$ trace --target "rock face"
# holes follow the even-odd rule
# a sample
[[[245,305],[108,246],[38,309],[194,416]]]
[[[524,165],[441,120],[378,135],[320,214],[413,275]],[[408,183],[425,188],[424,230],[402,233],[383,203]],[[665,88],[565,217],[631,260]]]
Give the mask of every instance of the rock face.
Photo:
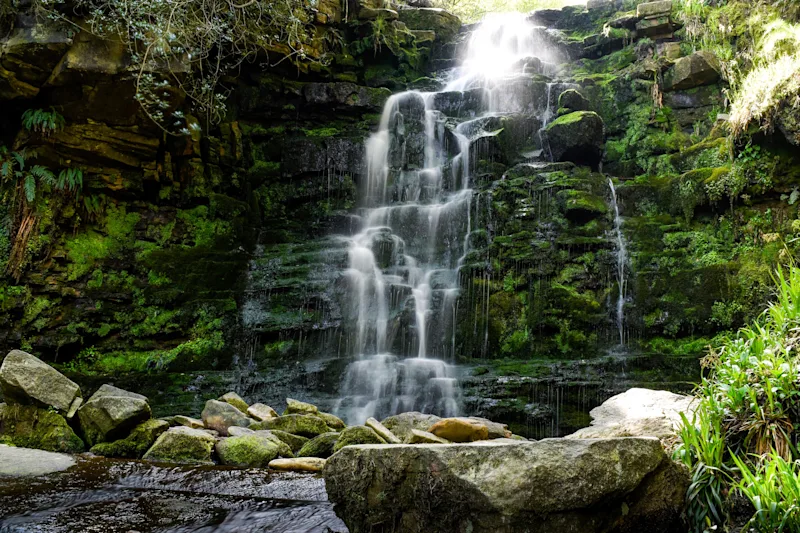
[[[202,464],[213,465],[212,454],[216,439],[208,433],[202,430],[185,427],[177,427],[170,429],[161,435],[145,454],[143,459],[156,462],[183,464]]]
[[[124,436],[135,426],[151,417],[151,411],[146,397],[105,384],[78,410],[78,416],[82,430],[88,444],[92,445],[102,442],[110,441]]]
[[[42,407],[52,407],[65,414],[70,414],[71,408],[75,402],[80,401],[81,393],[79,386],[51,367],[34,356],[20,350],[12,350],[5,358],[0,369],[0,387],[7,403],[32,404]]]
[[[680,414],[684,413],[691,421],[694,401],[693,397],[680,395],[665,391],[633,388],[608,400],[591,411],[592,425],[578,431],[566,438],[653,437],[665,439],[675,436],[677,425],[681,422]]]
[[[208,400],[202,413],[203,422],[206,428],[218,431],[221,436],[228,436],[228,427],[233,426],[249,427],[254,421],[248,417],[240,410],[236,407],[228,403],[215,400]]]
[[[351,533],[374,532],[442,532],[465,531],[502,533],[523,532],[608,533],[642,531],[657,533],[682,533],[686,531],[681,515],[687,480],[666,456],[658,440],[649,438],[586,440],[549,439],[537,442],[512,444],[493,441],[447,446],[436,445],[366,446],[347,447],[329,459],[324,471],[327,491],[337,513],[346,523]]]
[[[604,122],[598,114],[590,111],[580,111],[567,114],[560,117],[547,126],[546,131],[547,142],[554,161],[569,161],[580,164],[596,167],[602,158],[604,143]]]
[[[697,51],[691,55],[678,59],[673,66],[666,74],[664,80],[664,89],[668,91],[681,90],[713,84],[720,79],[720,65],[718,60],[714,54],[707,51]]]
[[[399,10],[399,19],[411,30],[433,30],[436,34],[438,38],[446,41],[451,39],[457,35],[461,27],[461,23],[458,17],[442,9],[432,8],[408,8]]]
[[[64,417],[56,413],[30,405],[13,405],[0,404],[0,442],[6,442],[19,447],[33,448],[50,451],[59,452],[78,453],[84,451],[84,444],[68,424]]]

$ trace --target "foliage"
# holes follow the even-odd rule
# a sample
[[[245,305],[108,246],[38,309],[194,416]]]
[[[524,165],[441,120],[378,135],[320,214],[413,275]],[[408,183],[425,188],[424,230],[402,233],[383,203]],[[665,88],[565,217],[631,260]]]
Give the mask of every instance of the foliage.
[[[796,461],[788,461],[779,455],[773,453],[768,460],[752,469],[744,460],[734,456],[732,458],[740,473],[742,479],[737,486],[738,490],[749,499],[756,511],[747,527],[754,527],[757,531],[765,533],[796,531],[800,528],[800,464]]]
[[[30,131],[39,133],[46,136],[59,131],[63,129],[65,125],[65,120],[58,112],[51,108],[49,112],[41,109],[29,109],[24,112],[22,116],[22,123],[25,128]]]

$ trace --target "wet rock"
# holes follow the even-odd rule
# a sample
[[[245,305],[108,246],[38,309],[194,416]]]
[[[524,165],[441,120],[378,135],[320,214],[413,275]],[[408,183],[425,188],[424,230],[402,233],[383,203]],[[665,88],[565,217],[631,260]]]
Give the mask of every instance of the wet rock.
[[[143,422],[134,428],[126,438],[110,442],[105,442],[97,444],[90,449],[91,453],[107,457],[137,459],[141,458],[148,449],[152,446],[159,436],[169,429],[169,425],[166,421],[154,419]]]
[[[172,421],[177,425],[189,427],[195,429],[203,429],[205,426],[202,420],[182,415],[177,415],[172,417]]]
[[[678,59],[670,70],[664,75],[664,91],[670,91],[681,90],[708,85],[715,83],[720,79],[720,65],[718,60],[713,53],[706,51],[697,51],[691,55]]]
[[[300,457],[302,458],[288,459],[275,459],[269,463],[269,468],[282,471],[315,472],[321,472],[326,464],[326,460],[321,458],[311,457]]]
[[[431,533],[459,531],[506,533],[525,531],[534,533],[555,531],[588,533],[640,531],[674,533],[686,531],[681,519],[684,494],[674,490],[667,483],[653,484],[661,469],[672,465],[657,439],[624,438],[619,439],[585,440],[550,439],[534,443],[486,441],[454,446],[427,445],[355,446],[345,448],[329,459],[324,470],[327,492],[337,512],[353,533],[373,531],[382,524],[394,524],[396,533],[426,530]]]
[[[379,437],[389,444],[400,444],[402,441],[380,422],[374,418],[371,417],[365,422],[365,426],[370,428],[377,433]]]
[[[589,101],[580,92],[575,89],[568,89],[559,95],[558,105],[559,109],[565,109],[571,111],[587,111],[591,109]]]
[[[288,398],[286,400],[287,408],[284,414],[302,414],[317,415],[319,411],[317,407],[309,403],[308,403]]]
[[[264,404],[260,403],[257,403],[250,406],[247,410],[247,414],[253,418],[259,421],[267,420],[268,419],[278,417],[279,415],[274,409]]]
[[[561,116],[547,126],[545,131],[548,145],[554,162],[570,161],[578,164],[596,167],[599,163],[602,156],[604,144],[604,122],[598,114],[590,111],[580,111]]]
[[[144,454],[143,459],[149,461],[182,464],[204,464],[209,465],[214,464],[212,460],[212,452],[217,439],[202,430],[185,427],[176,427],[168,430],[159,436],[151,448]]]
[[[289,414],[259,422],[252,429],[257,429],[280,430],[295,435],[311,438],[324,433],[329,432],[329,428],[322,419],[312,415]]]
[[[20,350],[12,350],[4,359],[0,371],[0,388],[7,403],[31,404],[43,407],[52,407],[65,414],[69,413],[74,402],[81,398],[80,387],[53,368],[32,355]]]
[[[76,435],[63,416],[57,413],[34,406],[13,404],[0,404],[0,441],[9,443],[19,447],[32,448],[56,452],[77,453],[84,451],[84,442]]]
[[[435,435],[429,432],[415,429],[411,429],[409,436],[406,441],[407,444],[450,444],[450,441]]]
[[[36,24],[31,27],[15,28],[2,45],[2,50],[0,63],[3,69],[7,69],[19,81],[37,88],[42,86],[50,76],[54,66],[58,64],[72,43],[72,39],[66,32],[58,31],[43,24]]]
[[[667,391],[633,388],[608,400],[591,411],[592,425],[576,432],[565,438],[655,437],[661,439],[667,439],[675,436],[677,428],[681,422],[681,412],[691,419],[695,402],[693,397],[680,395]]]
[[[407,412],[388,417],[382,421],[382,424],[395,434],[401,440],[406,441],[410,438],[412,429],[416,429],[422,431],[427,431],[430,427],[442,418],[431,414],[425,414],[418,412]]]
[[[472,89],[464,92],[454,91],[436,93],[433,97],[432,108],[440,111],[449,117],[467,118],[475,116],[480,113],[484,106],[485,89]]]
[[[248,417],[233,405],[215,400],[208,400],[202,413],[202,419],[205,427],[211,429],[218,431],[220,435],[227,436],[229,426],[235,426],[248,427],[255,422]]]
[[[113,76],[125,70],[131,64],[126,44],[120,40],[102,38],[89,32],[81,32],[76,35],[71,46],[59,63],[55,66],[46,83],[50,86],[61,86],[72,84],[86,83]]]
[[[363,87],[350,82],[336,82],[334,83],[310,83],[304,86],[303,93],[306,102],[313,105],[322,105],[330,107],[340,106],[352,108],[364,108],[380,112],[387,99],[391,96],[391,90],[384,88]]]
[[[249,407],[247,403],[237,394],[234,392],[229,392],[218,398],[218,400],[232,405],[241,411],[242,413],[247,414]]]
[[[92,446],[101,442],[112,441],[123,437],[129,433],[135,426],[151,417],[151,411],[146,397],[104,383],[78,411],[78,417],[82,431],[88,444]]]
[[[447,418],[439,421],[432,425],[428,430],[429,433],[452,442],[471,442],[489,439],[489,433],[486,425],[477,421],[465,418]]]
[[[0,443],[0,476],[22,477],[29,476],[40,476],[65,470],[75,465],[75,460],[68,455],[32,449],[12,447]]]
[[[262,434],[254,433],[252,434],[220,439],[216,444],[216,451],[221,463],[225,465],[253,468],[265,468],[279,453],[277,444]]]
[[[399,19],[411,30],[433,30],[441,40],[448,41],[454,38],[459,32],[461,25],[460,19],[456,16],[442,9],[434,8],[425,8],[401,7],[399,10]]]
[[[337,441],[334,447],[334,454],[345,447],[349,446],[365,444],[386,444],[386,441],[377,434],[373,429],[366,426],[350,426],[341,432]]]
[[[347,427],[346,423],[338,417],[328,413],[320,412],[315,415],[322,419],[330,429],[338,431]]]
[[[334,452],[334,448],[340,434],[335,432],[330,432],[315,437],[304,444],[297,454],[298,457],[308,457],[329,458]]]
[[[277,438],[288,445],[293,453],[296,454],[310,439],[302,436],[296,435],[280,430],[268,430]]]

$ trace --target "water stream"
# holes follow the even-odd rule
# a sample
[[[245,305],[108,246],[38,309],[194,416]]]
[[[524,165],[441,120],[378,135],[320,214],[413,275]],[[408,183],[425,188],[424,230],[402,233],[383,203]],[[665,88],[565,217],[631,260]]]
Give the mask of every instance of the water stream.
[[[626,298],[627,286],[626,271],[628,260],[627,248],[622,228],[622,221],[617,200],[617,195],[615,186],[613,180],[609,178],[609,184],[611,192],[612,207],[614,214],[614,233],[616,244],[616,270],[618,290],[618,295],[616,305],[616,320],[619,336],[619,341],[621,347],[625,344],[625,321],[624,310]]]

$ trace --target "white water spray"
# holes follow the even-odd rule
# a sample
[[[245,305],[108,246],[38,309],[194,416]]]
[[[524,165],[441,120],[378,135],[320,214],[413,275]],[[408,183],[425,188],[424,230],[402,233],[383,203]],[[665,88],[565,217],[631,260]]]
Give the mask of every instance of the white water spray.
[[[620,345],[625,345],[624,332],[624,326],[625,322],[624,309],[627,285],[626,274],[626,268],[628,260],[627,248],[622,230],[622,221],[619,210],[615,186],[613,180],[609,179],[609,184],[611,192],[612,205],[614,212],[614,231],[617,249],[616,259],[616,263],[618,291],[618,295],[616,307],[616,319],[619,335]]]

